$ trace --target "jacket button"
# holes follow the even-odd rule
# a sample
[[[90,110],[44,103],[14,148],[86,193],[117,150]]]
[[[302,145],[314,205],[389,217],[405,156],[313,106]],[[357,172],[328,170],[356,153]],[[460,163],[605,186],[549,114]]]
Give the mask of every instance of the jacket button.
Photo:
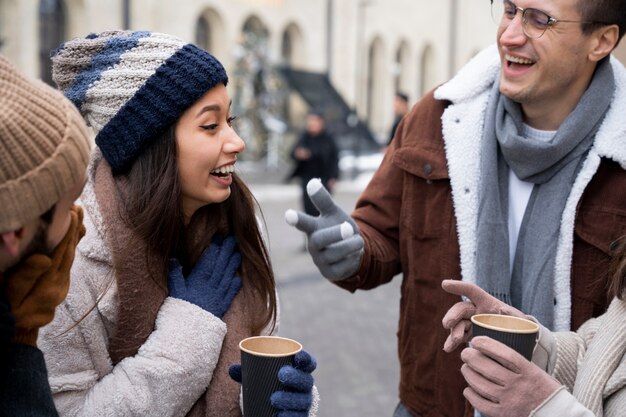
[[[430,164],[426,164],[423,166],[423,170],[426,175],[430,175],[432,172],[432,166]]]
[[[610,251],[614,251],[618,249],[620,239],[617,239],[610,243],[609,248]]]

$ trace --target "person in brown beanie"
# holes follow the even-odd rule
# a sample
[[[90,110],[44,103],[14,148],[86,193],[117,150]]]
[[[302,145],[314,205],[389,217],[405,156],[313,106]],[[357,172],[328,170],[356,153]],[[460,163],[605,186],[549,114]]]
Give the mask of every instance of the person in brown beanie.
[[[40,81],[28,79],[19,73],[4,57],[0,56],[0,208],[0,334],[0,416],[58,416],[52,400],[43,354],[37,347],[39,329],[52,321],[56,308],[63,300],[68,292],[70,271],[76,247],[84,232],[82,209],[73,203],[83,188],[90,151],[89,132],[75,106],[59,92]]]

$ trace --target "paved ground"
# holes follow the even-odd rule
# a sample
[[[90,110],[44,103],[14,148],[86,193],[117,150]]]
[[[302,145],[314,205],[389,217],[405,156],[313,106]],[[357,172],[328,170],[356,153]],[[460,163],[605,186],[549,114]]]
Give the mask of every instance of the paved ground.
[[[396,334],[398,315],[400,276],[391,283],[371,291],[362,291],[352,294],[331,284],[320,275],[307,253],[302,251],[304,236],[284,222],[284,211],[289,208],[300,208],[298,187],[294,185],[269,185],[256,174],[252,175],[244,172],[244,176],[261,205],[269,233],[270,250],[279,290],[281,312],[280,335],[296,339],[318,360],[318,368],[314,374],[321,398],[319,417],[357,416],[362,417],[391,417],[397,401],[399,375],[396,348]],[[349,212],[353,207],[360,188],[353,184],[341,183],[335,196],[339,204]],[[276,182],[279,175],[271,181]]]

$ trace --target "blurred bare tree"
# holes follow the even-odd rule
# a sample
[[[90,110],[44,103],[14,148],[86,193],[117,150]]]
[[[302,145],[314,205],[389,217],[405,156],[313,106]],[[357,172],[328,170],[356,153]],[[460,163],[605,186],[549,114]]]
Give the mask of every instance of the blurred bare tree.
[[[233,109],[233,114],[237,115],[236,128],[241,137],[246,141],[247,147],[246,155],[247,159],[257,160],[266,159],[269,167],[279,164],[282,157],[278,151],[281,147],[282,136],[286,129],[285,116],[285,105],[288,95],[288,88],[276,69],[269,54],[268,39],[268,31],[259,20],[253,17],[249,19],[244,26],[241,40],[234,51],[235,67],[231,78],[234,86]]]

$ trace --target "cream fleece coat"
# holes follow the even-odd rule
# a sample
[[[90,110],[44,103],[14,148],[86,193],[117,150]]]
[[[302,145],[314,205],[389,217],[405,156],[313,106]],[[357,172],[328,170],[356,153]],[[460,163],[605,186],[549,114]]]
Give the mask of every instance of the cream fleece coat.
[[[623,417],[626,413],[626,302],[615,298],[604,315],[588,321],[576,332],[565,332],[553,333],[542,327],[539,346],[548,353],[547,371],[556,377],[566,388],[555,393],[529,416],[534,417],[550,417],[557,416],[580,417]]]
[[[158,312],[154,330],[135,355],[124,359],[114,366],[108,351],[109,339],[115,330],[117,319],[117,285],[114,278],[112,257],[105,238],[106,229],[93,190],[96,161],[101,157],[96,150],[90,165],[89,179],[79,202],[84,208],[84,222],[87,232],[78,247],[71,273],[71,283],[67,298],[57,309],[53,322],[41,330],[38,345],[44,353],[55,404],[61,416],[107,417],[156,416],[185,416],[210,384],[228,327],[224,322],[201,308],[183,300],[167,297]],[[315,417],[320,396],[314,386],[313,401],[309,416]],[[275,331],[280,322],[277,317]]]
[[[218,360],[227,329],[224,322],[201,308],[180,299],[166,298],[157,316],[155,329],[135,356],[126,358],[114,367],[108,352],[108,340],[114,331],[117,318],[117,287],[112,269],[112,258],[104,236],[106,231],[96,202],[91,179],[86,186],[81,198],[85,213],[84,220],[87,233],[80,243],[72,269],[70,290],[64,303],[58,307],[54,321],[42,330],[38,345],[44,353],[49,373],[49,380],[59,414],[63,416],[184,416],[207,388]]]

